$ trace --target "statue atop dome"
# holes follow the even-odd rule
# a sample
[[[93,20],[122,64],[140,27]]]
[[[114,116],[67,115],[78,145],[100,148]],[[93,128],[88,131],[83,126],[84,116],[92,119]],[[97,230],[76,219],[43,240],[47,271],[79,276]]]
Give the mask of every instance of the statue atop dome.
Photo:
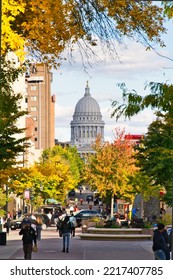
[[[85,95],[83,96],[92,96],[90,94],[90,90],[88,80],[86,83],[85,91]]]

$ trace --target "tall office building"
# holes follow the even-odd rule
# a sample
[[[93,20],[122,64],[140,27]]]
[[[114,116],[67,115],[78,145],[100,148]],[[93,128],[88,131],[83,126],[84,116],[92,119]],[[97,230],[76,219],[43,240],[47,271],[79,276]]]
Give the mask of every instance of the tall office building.
[[[49,70],[46,64],[41,63],[39,64],[32,64],[28,70],[26,74],[27,93],[26,102],[27,100],[28,115],[30,115],[34,122],[34,131],[32,134],[32,140],[34,141],[36,149],[44,149],[53,147],[55,144],[55,96],[51,94],[51,88],[52,74]],[[29,123],[26,124],[29,125]]]

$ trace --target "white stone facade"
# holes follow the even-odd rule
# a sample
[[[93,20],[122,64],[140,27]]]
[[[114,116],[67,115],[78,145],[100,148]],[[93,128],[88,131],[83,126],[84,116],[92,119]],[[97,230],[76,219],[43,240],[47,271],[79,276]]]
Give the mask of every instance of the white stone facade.
[[[87,82],[87,84],[85,90],[85,92],[84,97],[79,100],[76,105],[73,117],[73,119],[71,122],[71,145],[77,147],[78,151],[80,151],[81,154],[82,152],[86,153],[86,147],[88,151],[92,149],[90,147],[95,140],[98,135],[100,135],[103,142],[104,140],[104,121],[102,120],[102,116],[100,111],[100,107],[97,101],[92,97],[91,98],[90,89]]]

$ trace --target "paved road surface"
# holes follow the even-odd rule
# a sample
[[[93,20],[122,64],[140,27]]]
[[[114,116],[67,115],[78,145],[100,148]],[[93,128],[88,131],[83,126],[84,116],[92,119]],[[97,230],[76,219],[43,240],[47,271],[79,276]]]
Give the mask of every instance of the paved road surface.
[[[42,231],[42,240],[38,242],[38,252],[33,254],[33,259],[44,260],[54,259],[55,260],[114,260],[152,260],[154,259],[152,251],[152,241],[97,241],[81,240],[78,235],[81,231],[81,229],[77,228],[76,238],[71,238],[70,243],[70,253],[62,253],[62,239],[58,235],[55,228],[51,227],[44,231]],[[10,231],[10,235],[7,237],[7,245],[0,246],[0,259],[11,259],[18,260],[23,259],[23,254],[21,236],[19,236],[19,230],[14,231]]]

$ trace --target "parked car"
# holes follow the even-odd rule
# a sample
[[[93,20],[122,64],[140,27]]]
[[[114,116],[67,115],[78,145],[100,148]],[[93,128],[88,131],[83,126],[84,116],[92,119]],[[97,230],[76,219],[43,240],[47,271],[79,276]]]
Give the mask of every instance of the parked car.
[[[92,194],[88,194],[86,197],[86,201],[93,201],[93,195]]]
[[[31,214],[24,214],[26,215],[22,215],[20,218],[13,220],[10,221],[10,226],[11,230],[21,229],[22,225],[23,219],[27,217],[31,217]],[[43,231],[44,230],[48,227],[49,223],[49,219],[47,215],[42,213],[34,213],[34,216],[37,218],[39,216],[41,217],[43,222],[42,227]]]
[[[74,197],[76,194],[75,190],[71,190],[68,194],[68,197]]]
[[[82,220],[87,219],[93,218],[94,217],[98,217],[103,218],[101,214],[100,214],[95,210],[91,210],[83,209],[85,210],[81,210],[75,213],[74,212],[74,217],[75,217],[77,222],[77,226],[80,227],[82,224]]]

